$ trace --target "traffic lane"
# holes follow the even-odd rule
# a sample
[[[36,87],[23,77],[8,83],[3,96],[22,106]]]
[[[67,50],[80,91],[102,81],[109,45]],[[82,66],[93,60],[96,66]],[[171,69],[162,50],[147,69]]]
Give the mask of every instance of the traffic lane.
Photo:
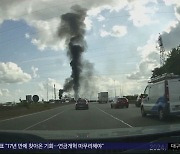
[[[75,106],[71,106],[71,109],[68,110],[68,112],[65,112],[55,117],[50,120],[44,122],[40,124],[30,128],[27,130],[82,130],[101,129],[105,129],[122,128],[131,127],[126,124],[111,116],[104,113],[98,109],[93,105],[90,103],[89,105],[89,109],[87,110],[75,110]]]
[[[180,117],[176,116],[172,116],[168,118],[164,121],[159,121],[157,116],[153,115],[147,115],[147,117],[143,117],[141,116],[141,112],[140,108],[135,107],[135,105],[133,104],[129,104],[129,108],[113,109],[111,109],[110,104],[111,103],[106,104],[96,104],[96,107],[99,108],[104,111],[112,115],[113,116],[118,118],[129,124],[134,127],[152,126],[157,125],[177,124],[179,124],[180,122]]]
[[[64,112],[70,108],[71,104],[70,105],[60,106],[62,107],[55,108],[48,110],[39,112],[26,115],[21,116],[8,119],[0,121],[0,130],[24,130],[30,126],[35,125],[33,124],[39,123],[43,121],[49,120],[55,116],[57,116],[59,113]]]

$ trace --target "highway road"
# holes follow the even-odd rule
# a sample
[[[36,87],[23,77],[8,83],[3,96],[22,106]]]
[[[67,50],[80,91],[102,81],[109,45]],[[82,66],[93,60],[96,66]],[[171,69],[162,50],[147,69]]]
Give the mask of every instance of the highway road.
[[[117,109],[111,109],[109,104],[89,103],[89,110],[75,110],[74,104],[70,104],[53,109],[40,112],[13,118],[0,121],[0,130],[81,130],[102,129],[125,128],[140,127],[145,126],[162,125],[180,123],[180,117],[173,117],[166,121],[159,121],[156,116],[141,117],[140,108],[136,108],[134,104],[130,104],[129,108]]]

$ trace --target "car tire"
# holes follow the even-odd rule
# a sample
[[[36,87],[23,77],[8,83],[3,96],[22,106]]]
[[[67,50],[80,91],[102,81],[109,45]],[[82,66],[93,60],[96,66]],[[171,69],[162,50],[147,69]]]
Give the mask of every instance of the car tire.
[[[158,112],[158,117],[160,121],[163,121],[165,118],[165,114],[162,108],[160,108]]]
[[[142,117],[145,117],[146,116],[146,112],[144,111],[144,107],[141,107],[141,113]]]
[[[111,103],[111,105],[111,110],[113,107]]]

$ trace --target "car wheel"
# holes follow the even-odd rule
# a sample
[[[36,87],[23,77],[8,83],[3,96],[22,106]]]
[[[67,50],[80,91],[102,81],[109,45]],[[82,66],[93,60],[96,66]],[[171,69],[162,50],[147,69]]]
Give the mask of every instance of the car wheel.
[[[159,120],[164,120],[165,119],[165,115],[163,110],[164,109],[160,108],[158,114]]]
[[[141,113],[142,117],[145,117],[146,116],[146,112],[144,111],[144,107],[141,107]]]
[[[113,107],[111,103],[111,105],[111,110]]]

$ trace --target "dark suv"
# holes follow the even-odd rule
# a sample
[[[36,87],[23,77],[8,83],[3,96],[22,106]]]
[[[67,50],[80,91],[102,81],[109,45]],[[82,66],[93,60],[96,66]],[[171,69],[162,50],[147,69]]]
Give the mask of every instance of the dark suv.
[[[89,109],[88,101],[85,99],[80,98],[76,101],[75,106],[75,108],[76,110],[81,109]]]
[[[121,108],[125,107],[128,108],[129,107],[129,103],[127,98],[123,97],[124,98],[116,98],[111,104],[111,108]]]

